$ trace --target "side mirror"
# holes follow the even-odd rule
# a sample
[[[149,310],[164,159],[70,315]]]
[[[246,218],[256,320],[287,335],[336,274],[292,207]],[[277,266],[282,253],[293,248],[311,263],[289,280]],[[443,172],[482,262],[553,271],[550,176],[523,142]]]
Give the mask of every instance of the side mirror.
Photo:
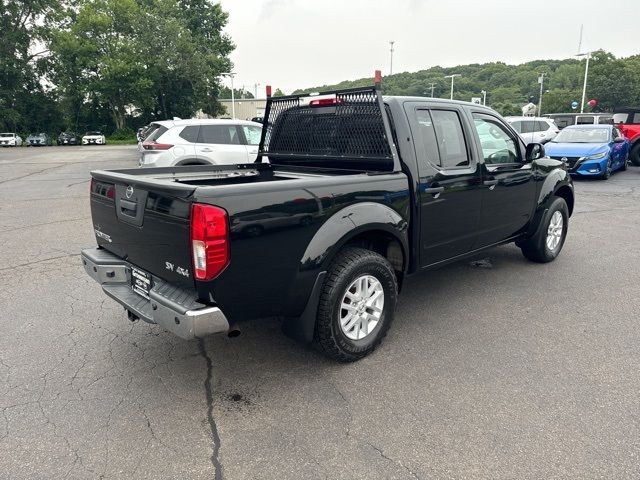
[[[625,139],[625,137],[621,136],[619,136],[614,139],[615,144],[616,143],[624,143]]]
[[[545,150],[543,145],[539,143],[529,143],[526,147],[526,151],[525,158],[527,162],[531,162],[545,156]]]

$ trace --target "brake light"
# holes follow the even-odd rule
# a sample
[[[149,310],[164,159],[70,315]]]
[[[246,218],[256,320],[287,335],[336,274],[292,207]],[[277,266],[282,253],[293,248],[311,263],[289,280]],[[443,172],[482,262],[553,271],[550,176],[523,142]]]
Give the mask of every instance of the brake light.
[[[309,104],[310,107],[333,106],[342,103],[342,100],[341,100],[337,98],[324,98],[320,99],[315,99],[310,101]]]
[[[167,150],[173,147],[173,145],[171,144],[166,144],[158,143],[154,141],[145,141],[142,145],[143,149],[148,150]]]
[[[191,237],[194,275],[196,279],[208,281],[218,276],[226,267],[229,263],[229,238],[228,219],[226,211],[216,206],[194,203],[191,209]]]

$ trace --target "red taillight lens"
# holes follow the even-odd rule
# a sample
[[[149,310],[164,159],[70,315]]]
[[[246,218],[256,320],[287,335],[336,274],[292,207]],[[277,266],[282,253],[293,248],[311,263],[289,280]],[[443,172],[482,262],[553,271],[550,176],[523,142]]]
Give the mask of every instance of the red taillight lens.
[[[194,275],[196,279],[207,281],[211,280],[220,274],[229,263],[229,240],[228,219],[226,211],[218,207],[196,203],[191,206],[191,237]]]
[[[142,144],[143,149],[148,150],[167,150],[173,147],[173,145],[171,144],[166,144],[158,143],[154,141],[147,141]]]
[[[333,106],[334,106],[343,102],[341,100],[337,98],[321,98],[323,99],[318,99],[312,100],[309,102],[309,106],[312,107]]]

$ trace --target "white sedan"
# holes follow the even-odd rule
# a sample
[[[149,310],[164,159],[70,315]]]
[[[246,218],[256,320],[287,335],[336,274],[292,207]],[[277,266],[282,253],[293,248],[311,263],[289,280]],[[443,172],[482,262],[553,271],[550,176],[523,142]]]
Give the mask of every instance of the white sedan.
[[[0,146],[4,147],[13,146],[15,147],[20,146],[24,143],[21,137],[15,133],[0,133]]]
[[[82,145],[106,145],[106,138],[102,133],[97,131],[87,132],[82,138]]]

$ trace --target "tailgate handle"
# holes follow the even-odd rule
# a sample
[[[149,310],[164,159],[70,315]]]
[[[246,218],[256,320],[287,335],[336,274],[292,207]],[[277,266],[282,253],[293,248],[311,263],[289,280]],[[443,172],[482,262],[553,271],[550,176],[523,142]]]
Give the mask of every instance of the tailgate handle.
[[[126,214],[125,210],[126,211],[132,212],[134,217],[137,209],[137,203],[122,199],[120,199],[120,207],[125,214]]]
[[[132,225],[140,227],[143,223],[145,207],[148,193],[147,191],[125,185],[116,184],[115,200],[116,208],[116,215],[119,220]]]

